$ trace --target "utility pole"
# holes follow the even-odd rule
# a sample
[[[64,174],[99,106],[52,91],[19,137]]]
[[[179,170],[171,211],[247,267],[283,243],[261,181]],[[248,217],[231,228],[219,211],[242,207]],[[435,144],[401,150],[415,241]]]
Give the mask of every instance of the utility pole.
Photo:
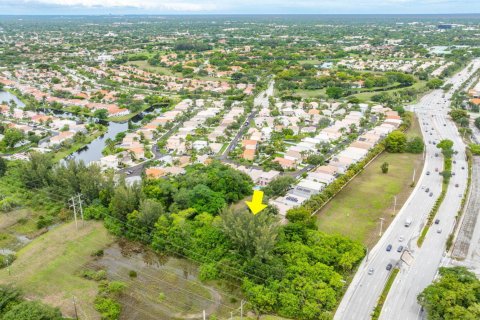
[[[241,312],[241,320],[243,320],[243,309],[244,301],[242,298],[241,303],[240,312],[241,310],[240,314]]]
[[[81,194],[78,194],[77,197],[78,197],[78,201],[80,209],[80,211],[82,222],[82,227],[84,224],[84,219],[83,212],[82,201]]]
[[[75,197],[71,197],[70,199],[71,203],[70,207],[73,207],[74,213],[74,218],[77,231],[78,229],[78,224],[77,217],[76,204]]]
[[[382,235],[383,225],[383,221],[385,220],[384,218],[380,218],[380,228],[379,237],[383,236]]]
[[[72,196],[70,199],[70,203],[71,203],[70,207],[73,207],[74,213],[74,218],[77,231],[78,229],[77,208],[77,204],[79,206],[80,214],[82,221],[82,225],[84,225],[84,220],[83,211],[81,194],[77,194],[76,196]]]
[[[396,214],[397,197],[395,194],[394,199],[394,203],[393,216],[397,215]]]
[[[75,315],[75,319],[79,319],[78,318],[76,303],[75,296],[72,296],[73,300]]]

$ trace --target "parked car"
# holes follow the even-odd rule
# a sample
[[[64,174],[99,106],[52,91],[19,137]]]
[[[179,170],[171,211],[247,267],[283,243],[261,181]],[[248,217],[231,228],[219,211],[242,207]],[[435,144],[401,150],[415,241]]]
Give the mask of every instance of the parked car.
[[[431,198],[433,195],[433,193],[431,191],[429,195]]]
[[[430,171],[428,171],[427,170],[426,175],[430,175]]]
[[[398,242],[403,242],[405,238],[403,237],[405,236],[400,236],[398,240],[400,241]]]
[[[403,246],[401,245],[397,248],[397,252],[402,252],[403,250]]]
[[[429,188],[426,188],[425,191],[426,192],[428,193],[429,192]]]
[[[389,271],[391,270],[393,266],[392,265],[390,262],[386,267],[386,270]]]
[[[386,251],[389,252],[391,251],[392,247],[392,245],[390,244],[386,247]]]

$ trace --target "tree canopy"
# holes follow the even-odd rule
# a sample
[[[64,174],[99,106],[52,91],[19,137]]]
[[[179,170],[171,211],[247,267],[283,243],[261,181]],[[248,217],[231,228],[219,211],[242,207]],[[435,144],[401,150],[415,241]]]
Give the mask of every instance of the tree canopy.
[[[463,267],[459,267],[447,268],[443,267],[439,269],[440,277],[425,289],[418,297],[419,304],[426,310],[428,319],[435,320],[455,320],[459,319],[472,320],[480,318],[480,281],[474,274]]]

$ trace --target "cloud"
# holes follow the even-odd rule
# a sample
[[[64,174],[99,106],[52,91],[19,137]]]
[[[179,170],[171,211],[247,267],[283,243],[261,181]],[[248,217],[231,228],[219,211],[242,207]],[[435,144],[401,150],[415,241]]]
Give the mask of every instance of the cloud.
[[[177,11],[187,12],[209,11],[215,10],[217,6],[211,2],[199,1],[194,1],[190,2],[170,0],[23,0],[24,4],[49,5],[71,7],[100,8],[130,8],[150,10]]]
[[[19,13],[37,14],[56,13],[79,14],[103,14],[112,12],[117,13],[157,14],[174,13],[300,13],[334,14],[341,13],[474,13],[480,13],[480,0],[475,0],[0,0],[0,13],[6,14]]]

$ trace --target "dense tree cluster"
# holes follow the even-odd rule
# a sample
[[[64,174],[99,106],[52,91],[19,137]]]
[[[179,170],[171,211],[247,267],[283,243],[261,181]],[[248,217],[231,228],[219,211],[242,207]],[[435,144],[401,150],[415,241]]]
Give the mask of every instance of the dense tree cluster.
[[[472,320],[480,318],[480,281],[474,274],[463,267],[459,267],[447,268],[443,267],[439,269],[440,278],[423,290],[423,291],[418,297],[418,302],[426,310],[428,319],[433,320],[455,320],[459,319]]]
[[[344,281],[365,255],[361,244],[340,236],[327,235],[319,232],[308,210],[301,208],[289,212],[289,224],[280,225],[274,209],[268,208],[256,215],[235,203],[251,194],[253,184],[248,176],[218,162],[214,162],[209,165],[194,165],[187,168],[185,174],[169,179],[144,179],[143,184],[128,185],[123,181],[115,181],[108,175],[101,174],[96,166],[86,166],[81,163],[68,162],[64,165],[53,165],[48,155],[32,154],[31,159],[22,166],[21,179],[27,188],[54,192],[66,200],[68,196],[80,192],[85,195],[85,217],[93,219],[103,219],[108,230],[114,234],[149,245],[157,251],[191,259],[200,263],[200,278],[204,280],[223,279],[242,287],[252,309],[259,313],[274,313],[297,319],[327,319],[331,317],[341,295]],[[272,195],[284,193],[291,179],[282,177],[274,181],[268,192]],[[98,303],[98,308],[109,313],[112,308],[105,308],[106,299]]]
[[[15,288],[7,286],[0,286],[0,319],[5,320],[60,320],[64,319],[59,309],[50,307],[37,301],[25,300],[21,291]]]

